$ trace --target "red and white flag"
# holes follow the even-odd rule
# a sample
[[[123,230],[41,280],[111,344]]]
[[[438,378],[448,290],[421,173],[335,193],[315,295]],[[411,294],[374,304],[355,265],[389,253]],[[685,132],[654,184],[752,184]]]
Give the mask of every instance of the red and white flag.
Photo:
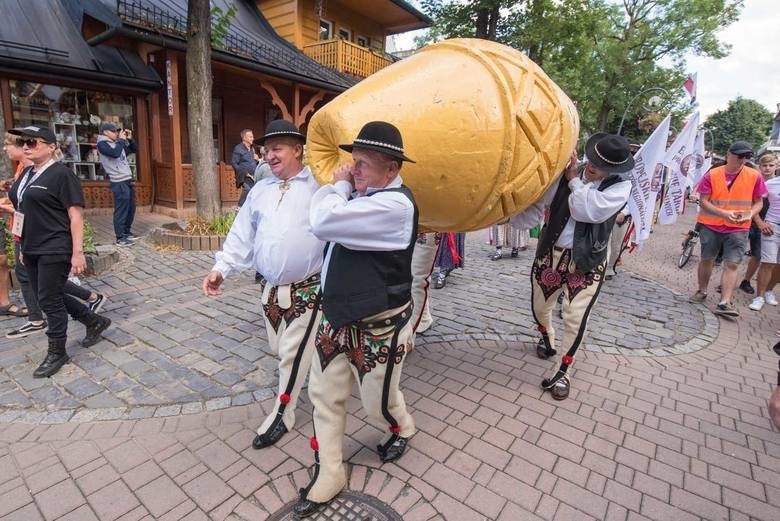
[[[697,73],[693,73],[686,79],[682,86],[687,93],[691,99],[691,105],[696,101],[697,93]]]
[[[687,178],[688,170],[683,161],[692,156],[699,122],[699,113],[697,112],[690,117],[685,126],[666,153],[663,163],[669,170],[668,187],[658,215],[658,223],[663,224],[672,224],[676,222],[677,216],[682,214],[685,192],[688,183]]]

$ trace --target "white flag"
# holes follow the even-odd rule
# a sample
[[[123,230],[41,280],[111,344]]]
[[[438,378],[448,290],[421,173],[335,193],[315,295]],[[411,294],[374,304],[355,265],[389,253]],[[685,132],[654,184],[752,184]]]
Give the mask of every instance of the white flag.
[[[682,169],[683,160],[692,153],[699,121],[698,111],[691,116],[682,131],[668,150],[664,159],[664,164],[669,170],[666,193],[662,202],[657,221],[661,224],[671,224],[675,223],[678,215],[682,213],[685,194],[685,189],[687,185],[686,173]]]
[[[681,164],[681,169],[687,180],[687,185],[693,189],[698,183],[709,167],[705,168],[705,162],[704,131],[700,130],[696,136],[693,149],[690,154],[685,157]]]
[[[671,116],[667,116],[644,143],[634,156],[635,165],[628,177],[632,183],[628,205],[635,226],[637,243],[641,245],[649,237],[652,223],[657,195],[660,185],[658,181],[653,182],[657,173],[660,177],[668,136]]]

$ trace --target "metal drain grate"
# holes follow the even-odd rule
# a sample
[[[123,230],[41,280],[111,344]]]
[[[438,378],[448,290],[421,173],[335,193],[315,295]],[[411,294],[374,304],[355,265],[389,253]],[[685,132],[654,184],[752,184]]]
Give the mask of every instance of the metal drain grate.
[[[351,491],[345,491],[332,500],[325,508],[316,514],[307,518],[308,521],[402,521],[401,516],[393,510],[390,506],[371,496]],[[298,521],[293,514],[292,509],[297,500],[286,505],[280,510],[272,515],[268,521]]]

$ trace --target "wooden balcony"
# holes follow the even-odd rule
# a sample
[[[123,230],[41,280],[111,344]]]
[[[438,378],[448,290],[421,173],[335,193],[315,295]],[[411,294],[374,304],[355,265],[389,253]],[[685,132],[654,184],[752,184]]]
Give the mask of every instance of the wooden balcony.
[[[342,72],[362,78],[366,77],[393,63],[391,59],[371,50],[342,39],[331,39],[304,46],[303,51],[307,56],[324,65]]]

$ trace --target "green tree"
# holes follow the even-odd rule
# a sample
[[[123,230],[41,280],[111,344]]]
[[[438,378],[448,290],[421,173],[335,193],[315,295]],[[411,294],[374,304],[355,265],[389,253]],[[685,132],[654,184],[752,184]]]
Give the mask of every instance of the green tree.
[[[661,87],[670,92],[669,108],[684,97],[680,87],[686,75],[684,56],[689,52],[718,58],[726,55],[728,47],[717,39],[716,31],[736,21],[743,0],[625,0],[619,3],[612,0],[524,0],[508,2],[424,0],[422,7],[435,21],[427,41],[453,37],[477,36],[477,12],[487,4],[499,4],[495,39],[522,51],[543,68],[554,81],[577,103],[583,129],[587,132],[616,130],[620,117],[631,99],[648,87]],[[644,116],[642,108],[653,93],[636,100],[628,121]],[[676,110],[684,115],[690,109],[681,104]]]
[[[715,112],[705,121],[704,126],[712,131],[715,152],[724,156],[731,143],[740,140],[750,142],[756,149],[765,143],[771,130],[773,118],[773,113],[755,100],[739,97],[729,102],[727,109]]]

